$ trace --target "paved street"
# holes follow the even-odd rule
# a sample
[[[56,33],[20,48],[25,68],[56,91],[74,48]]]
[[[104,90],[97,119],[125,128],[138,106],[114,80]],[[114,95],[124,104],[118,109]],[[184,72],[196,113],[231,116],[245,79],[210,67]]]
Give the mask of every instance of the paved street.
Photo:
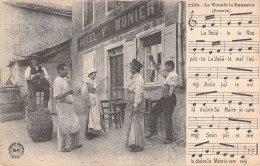
[[[54,166],[64,165],[68,166],[77,165],[75,166],[84,165],[94,166],[105,165],[121,165],[132,166],[156,165],[154,166],[163,165],[184,165],[185,161],[185,147],[178,145],[175,143],[169,145],[165,145],[162,143],[164,139],[164,131],[159,132],[159,136],[154,137],[146,141],[146,146],[143,152],[133,153],[130,152],[123,147],[121,139],[121,129],[117,130],[114,128],[102,133],[102,135],[92,140],[86,140],[83,135],[85,114],[78,114],[81,126],[80,141],[83,144],[83,148],[72,151],[69,153],[61,153],[57,151],[56,137],[57,125],[57,116],[53,115],[54,128],[52,141],[37,143],[32,142],[28,135],[24,120],[12,121],[0,123],[1,131],[0,156],[0,164],[9,166],[16,165],[24,165],[28,166],[32,165],[37,166],[56,165]],[[24,147],[25,151],[23,156],[19,159],[13,159],[9,156],[8,147],[15,142],[20,142]]]

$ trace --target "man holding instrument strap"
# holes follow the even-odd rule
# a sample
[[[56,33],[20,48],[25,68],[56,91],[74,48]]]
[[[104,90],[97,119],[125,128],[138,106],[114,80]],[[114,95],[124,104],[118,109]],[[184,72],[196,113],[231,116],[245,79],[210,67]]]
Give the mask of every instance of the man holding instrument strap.
[[[178,75],[174,70],[175,66],[174,62],[170,60],[165,63],[165,70],[160,69],[159,65],[155,62],[152,55],[147,56],[150,60],[155,69],[157,70],[159,74],[165,78],[162,85],[162,96],[157,104],[151,109],[150,116],[150,133],[144,137],[148,138],[152,137],[154,135],[158,135],[157,126],[158,117],[159,117],[162,111],[163,111],[163,115],[164,123],[166,134],[166,140],[164,141],[165,145],[173,142],[173,138],[172,129],[173,129],[172,122],[172,115],[177,102],[176,97],[174,93],[175,89],[178,85],[179,81],[178,80]]]

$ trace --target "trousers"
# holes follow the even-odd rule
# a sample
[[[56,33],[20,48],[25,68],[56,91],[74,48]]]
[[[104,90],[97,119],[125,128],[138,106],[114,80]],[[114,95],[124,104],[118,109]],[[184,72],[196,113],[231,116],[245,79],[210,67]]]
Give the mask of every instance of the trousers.
[[[157,126],[158,118],[163,111],[163,117],[166,134],[166,140],[173,140],[173,134],[172,115],[177,102],[176,95],[174,94],[167,99],[163,97],[161,98],[160,98],[159,102],[151,109],[150,114],[150,132],[153,133],[157,132]]]
[[[50,95],[50,89],[49,91],[50,85],[51,84],[47,81],[44,81],[40,83],[40,84],[32,82],[28,82],[28,84],[29,96],[32,107],[36,107],[36,92],[44,92],[43,103],[44,107],[48,107],[48,103]]]

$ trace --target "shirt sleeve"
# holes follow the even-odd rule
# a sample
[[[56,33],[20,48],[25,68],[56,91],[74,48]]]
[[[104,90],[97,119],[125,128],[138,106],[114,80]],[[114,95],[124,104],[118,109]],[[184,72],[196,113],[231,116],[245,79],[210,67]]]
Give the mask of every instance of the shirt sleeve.
[[[134,107],[135,107],[139,106],[137,105],[140,104],[142,100],[141,96],[142,97],[143,90],[144,84],[144,82],[141,76],[140,76],[136,78],[135,87],[136,85],[135,90],[135,96]]]
[[[168,72],[164,69],[160,69],[158,72],[162,77],[166,78],[168,76]]]
[[[177,74],[173,74],[175,75],[169,75],[170,79],[169,77],[167,84],[168,82],[168,85],[177,87],[179,84],[179,78]]]
[[[26,80],[31,80],[31,68],[29,67],[27,67],[25,71],[25,72],[24,76]]]
[[[47,79],[49,79],[49,76],[46,69],[43,67],[42,68],[44,73],[44,77]]]
[[[61,85],[58,80],[55,80],[53,84],[53,96],[54,98],[62,93],[62,89]]]

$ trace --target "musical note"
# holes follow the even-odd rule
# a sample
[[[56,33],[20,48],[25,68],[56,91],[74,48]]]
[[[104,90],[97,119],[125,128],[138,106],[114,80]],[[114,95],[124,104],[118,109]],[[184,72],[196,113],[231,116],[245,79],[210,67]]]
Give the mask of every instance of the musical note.
[[[256,27],[258,26],[259,16],[257,15],[253,15],[253,13],[252,12],[238,13],[232,13],[228,15],[220,14],[222,15],[195,15],[193,9],[191,13],[189,16],[190,18],[188,23],[191,28],[189,29],[193,30],[195,26],[199,26],[203,28],[210,27]]]
[[[206,51],[210,54],[217,53],[229,53],[230,55],[234,53],[257,53],[259,49],[259,42],[257,41],[252,41],[252,38],[248,38],[244,39],[237,39],[229,41],[220,41],[222,40],[216,41],[208,41],[202,40],[188,41],[188,53],[192,53],[194,54],[201,53],[205,53]]]
[[[214,22],[210,24],[212,25],[210,26],[215,26],[215,15],[207,15],[209,16],[205,16],[205,24],[201,26],[203,27],[201,28],[205,28],[206,26],[207,19],[208,20],[214,19]]]
[[[242,39],[232,40],[232,43],[236,42],[240,42],[240,47],[238,49],[239,52],[242,51],[242,42],[245,41],[252,41],[251,37],[250,39]],[[252,48],[253,47],[248,47],[248,50],[251,50]]]
[[[242,16],[250,14],[252,14],[252,12],[248,12],[246,13],[236,13],[230,14],[230,22],[226,23],[229,25],[231,24],[231,16],[240,16],[240,21],[237,22],[238,25],[242,25],[242,19],[243,17]],[[249,19],[248,24],[252,24],[252,20],[250,20]]]
[[[258,101],[259,97],[257,92],[240,93],[234,92],[223,92],[212,91],[208,92],[190,92],[188,93],[189,97],[189,101],[188,99],[189,104],[193,104],[194,106],[194,103],[199,104],[203,104],[204,106],[208,104],[227,104],[231,105],[232,104],[245,105],[245,104],[249,105],[258,104],[259,100]]]
[[[226,147],[230,147],[234,148],[236,146],[224,143],[218,143],[221,145]],[[227,156],[228,154],[229,153],[225,152],[224,151],[223,156]],[[235,154],[230,154],[233,155]]]
[[[238,119],[232,118],[227,119],[230,121],[234,121],[239,122],[239,125],[236,129],[236,130],[240,130],[240,122],[250,123],[250,126],[251,126],[251,121]],[[251,133],[251,130],[250,131]],[[251,127],[250,127],[250,128],[251,128]]]
[[[196,117],[195,118],[195,119],[197,123],[197,129],[194,130],[194,132],[198,132],[199,130],[198,129],[202,128],[200,127],[202,126],[198,125],[198,121]]]
[[[212,114],[212,121],[210,125],[209,126],[210,128],[213,127],[214,116]]]
[[[194,158],[197,154],[200,158],[201,157],[204,155],[210,155],[214,154],[226,156],[230,155],[231,158],[235,156],[235,155],[240,156],[242,157],[240,158],[245,158],[246,155],[257,155],[258,153],[258,144],[256,143],[211,143],[208,141],[200,143],[188,143],[188,155],[190,155]]]
[[[220,41],[214,41],[216,42],[212,42],[212,46],[216,46],[220,45]],[[218,49],[217,51],[219,54],[220,50],[220,49]]]
[[[194,54],[196,54],[197,48],[198,47],[198,43],[199,43],[199,46],[203,46],[204,43],[204,47],[201,47],[201,51],[204,51],[205,48],[204,47],[205,47],[205,40],[196,40],[196,47],[195,48],[193,48]],[[200,43],[203,43],[203,44],[200,44]]]
[[[210,143],[208,142],[210,141],[204,141],[206,142],[199,143],[195,145],[195,147],[200,146],[206,144]]]
[[[191,14],[191,16],[189,20],[189,26],[191,27],[190,30],[193,30],[196,25],[197,25],[197,21],[195,20],[193,20],[193,16],[194,12],[192,9]]]
[[[250,120],[250,129],[246,132],[251,133],[252,132],[251,128],[252,128],[251,124],[252,124]]]
[[[198,132],[198,129],[205,130],[211,129],[216,130],[214,129],[227,130],[244,130],[248,133],[252,133],[252,129],[258,129],[258,118],[241,118],[221,117],[214,117],[212,114],[212,117],[189,117],[188,124],[188,128],[189,130],[193,130],[193,132]],[[216,122],[216,118],[218,119]]]
[[[245,96],[249,97],[253,97],[253,95],[249,94],[242,93],[238,93],[232,92],[232,95]],[[244,103],[242,102],[244,98],[242,96],[241,101],[238,102],[238,105],[242,105]],[[251,104],[250,102],[249,105]]]

